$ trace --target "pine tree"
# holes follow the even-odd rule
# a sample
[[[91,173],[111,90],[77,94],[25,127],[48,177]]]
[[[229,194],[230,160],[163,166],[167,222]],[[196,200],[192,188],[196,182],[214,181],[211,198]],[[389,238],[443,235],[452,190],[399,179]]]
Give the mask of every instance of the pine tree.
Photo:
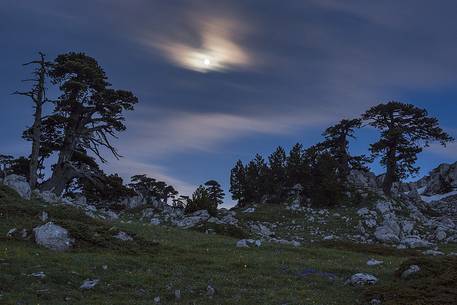
[[[306,179],[307,171],[307,167],[304,158],[304,150],[302,144],[296,143],[291,149],[287,158],[286,163],[286,181],[287,179],[286,185],[291,188],[297,184],[303,184]]]
[[[269,165],[268,176],[266,180],[267,186],[267,192],[270,197],[270,201],[275,201],[278,203],[282,200],[286,192],[285,188],[286,184],[286,154],[283,148],[279,146],[269,157]]]
[[[114,90],[108,82],[105,73],[96,60],[82,53],[70,53],[57,56],[49,72],[52,82],[58,85],[62,93],[55,103],[54,113],[42,122],[43,128],[47,131],[45,147],[53,150],[58,154],[57,161],[53,168],[51,177],[40,186],[40,190],[48,190],[60,195],[68,183],[77,177],[84,176],[88,177],[94,173],[72,164],[72,158],[76,150],[90,151],[102,161],[107,162],[102,155],[102,149],[108,151],[117,158],[121,157],[110,141],[110,137],[116,137],[117,133],[125,130],[123,112],[133,110],[133,106],[137,103],[137,99],[131,92],[122,90]]]
[[[267,186],[268,172],[268,167],[265,161],[261,155],[257,154],[253,160],[249,162],[245,169],[246,175],[246,198],[247,202],[254,203],[261,203],[262,199],[268,192]]]
[[[221,186],[217,181],[213,180],[209,180],[204,184],[206,187],[208,194],[210,200],[211,200],[213,207],[214,205],[213,209],[217,209],[217,207],[223,203],[223,201],[225,194],[221,187]]]
[[[200,185],[195,191],[192,195],[192,197],[189,201],[185,209],[185,213],[188,214],[195,212],[199,210],[207,210],[210,215],[215,216],[217,213],[217,209],[214,209],[214,205],[213,205],[208,192],[207,188],[202,185]]]
[[[348,151],[349,147],[349,138],[355,139],[355,130],[361,127],[362,123],[362,119],[354,119],[348,120],[344,119],[337,124],[326,129],[323,135],[326,139],[321,143],[322,149],[328,150],[328,151],[338,163],[339,175],[342,181],[344,182],[352,169],[358,169],[356,170],[366,169],[365,163],[369,161],[365,156],[351,156]]]
[[[378,105],[371,108],[363,115],[363,119],[368,121],[370,125],[380,130],[382,136],[377,142],[370,145],[370,150],[373,157],[381,156],[381,164],[386,167],[386,173],[383,182],[383,192],[390,197],[391,193],[392,184],[403,179],[409,175],[417,173],[419,169],[415,164],[418,154],[433,141],[439,141],[443,146],[452,141],[454,139],[441,129],[437,118],[429,117],[427,111],[410,104],[392,101],[385,104]]]
[[[246,202],[246,175],[245,168],[241,160],[238,160],[235,166],[231,171],[230,178],[230,191],[232,194],[232,199],[237,200],[240,207],[245,206]]]

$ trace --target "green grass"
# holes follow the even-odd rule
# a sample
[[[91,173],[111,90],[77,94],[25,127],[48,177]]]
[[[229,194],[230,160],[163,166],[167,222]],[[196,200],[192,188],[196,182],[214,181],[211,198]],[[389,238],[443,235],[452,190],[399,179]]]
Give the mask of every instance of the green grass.
[[[368,272],[379,277],[382,283],[388,285],[395,281],[394,273],[406,258],[413,257],[414,253],[382,248],[339,243],[306,244],[297,248],[273,244],[266,244],[259,248],[240,249],[235,247],[237,239],[228,235],[245,234],[237,231],[218,234],[208,234],[140,223],[109,223],[91,219],[75,209],[58,206],[44,206],[40,202],[20,200],[12,191],[0,186],[0,304],[33,304],[54,305],[69,304],[100,305],[153,304],[154,297],[160,296],[162,304],[238,304],[243,305],[264,304],[310,304],[343,305],[364,304],[366,289],[356,288],[344,285],[345,278],[357,272]],[[77,240],[76,248],[63,254],[39,247],[30,239],[6,238],[6,232],[13,227],[31,229],[40,223],[38,216],[44,209],[48,212],[51,220],[67,228]],[[121,229],[135,237],[135,242],[124,243],[112,239],[112,235]],[[78,288],[86,278],[97,278],[101,281],[93,290],[82,291]],[[336,279],[332,280],[319,275],[299,276],[306,268],[334,274]],[[375,267],[366,266],[366,261],[370,258],[382,259],[385,265]],[[211,298],[205,294],[208,283],[216,289],[216,294]],[[46,276],[43,280],[32,277],[30,273],[44,271]],[[176,301],[174,297],[174,289],[181,290],[182,300]],[[267,217],[267,210],[263,216],[250,215],[245,217]]]

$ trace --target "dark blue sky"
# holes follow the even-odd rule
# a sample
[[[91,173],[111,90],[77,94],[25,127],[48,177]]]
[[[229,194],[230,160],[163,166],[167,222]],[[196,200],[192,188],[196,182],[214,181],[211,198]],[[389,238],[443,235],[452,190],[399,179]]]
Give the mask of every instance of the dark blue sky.
[[[137,109],[128,115],[128,131],[122,134],[117,142],[123,158],[119,161],[112,160],[106,167],[109,172],[118,172],[127,177],[135,173],[146,173],[166,180],[186,192],[209,179],[219,180],[227,189],[229,171],[237,159],[248,160],[257,152],[267,155],[279,144],[287,149],[297,141],[309,146],[319,140],[322,129],[342,118],[357,116],[370,106],[386,100],[399,100],[427,108],[431,115],[438,117],[448,132],[457,137],[457,58],[457,1],[437,1],[407,0],[400,1],[312,0],[220,0],[177,1],[173,0],[109,0],[73,1],[51,0],[29,1],[3,0],[0,4],[0,50],[1,62],[0,87],[0,153],[19,155],[28,154],[29,144],[20,139],[23,128],[31,123],[31,103],[24,98],[10,95],[13,91],[25,88],[20,80],[28,76],[29,70],[20,65],[35,57],[38,51],[44,51],[50,59],[63,52],[80,51],[95,57],[104,68],[114,87],[133,91],[140,99]],[[444,149],[434,145],[419,157],[424,173],[442,162],[456,161],[457,144]],[[356,152],[366,152],[368,145],[377,134],[371,130],[363,130],[351,149]]]

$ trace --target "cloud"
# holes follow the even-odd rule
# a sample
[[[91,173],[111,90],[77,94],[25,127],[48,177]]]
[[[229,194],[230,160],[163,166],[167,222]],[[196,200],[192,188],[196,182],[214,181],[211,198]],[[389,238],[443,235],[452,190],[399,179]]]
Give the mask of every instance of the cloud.
[[[253,64],[251,57],[245,49],[235,42],[235,37],[242,35],[242,28],[240,23],[236,23],[232,20],[222,18],[198,16],[192,25],[195,29],[197,33],[197,38],[200,42],[197,46],[193,46],[197,43],[185,42],[180,41],[176,38],[163,34],[157,35],[156,33],[153,37],[141,38],[144,44],[161,51],[162,55],[170,60],[177,65],[188,69],[200,72],[221,71],[249,66]]]
[[[130,177],[137,174],[145,174],[149,176],[166,182],[174,187],[178,190],[180,194],[185,195],[191,195],[196,188],[196,186],[171,176],[168,174],[166,169],[161,166],[153,164],[150,162],[142,162],[135,159],[129,158],[122,158],[119,160],[111,159],[107,166],[106,170],[110,172],[114,169],[126,182],[130,181]]]
[[[121,154],[132,156],[154,158],[158,159],[179,153],[200,151],[209,152],[220,149],[230,141],[242,138],[261,134],[279,136],[289,134],[305,126],[311,127],[327,123],[335,117],[328,113],[320,113],[312,112],[304,114],[295,113],[291,114],[261,115],[255,116],[221,113],[202,113],[178,112],[158,117],[144,107],[140,111],[143,115],[130,121],[127,135],[123,136],[123,141],[119,142]]]

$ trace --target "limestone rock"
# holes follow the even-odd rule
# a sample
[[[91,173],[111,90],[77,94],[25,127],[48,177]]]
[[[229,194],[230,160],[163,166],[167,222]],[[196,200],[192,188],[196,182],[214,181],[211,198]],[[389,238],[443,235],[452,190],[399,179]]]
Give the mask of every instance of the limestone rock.
[[[57,251],[65,251],[71,248],[74,242],[74,240],[70,238],[69,234],[67,230],[59,226],[52,223],[53,222],[48,222],[47,224],[34,228],[35,239],[36,243],[49,249]]]
[[[13,174],[6,176],[3,180],[3,184],[11,188],[17,192],[22,198],[29,200],[31,197],[31,189],[29,183],[28,183],[26,178],[18,175]]]
[[[421,270],[419,266],[417,265],[411,265],[406,270],[402,272],[401,277],[401,278],[406,279],[411,276],[411,275],[416,273],[420,271]]]
[[[365,273],[357,273],[353,275],[345,282],[345,284],[355,286],[363,286],[377,284],[378,280],[375,276]]]

